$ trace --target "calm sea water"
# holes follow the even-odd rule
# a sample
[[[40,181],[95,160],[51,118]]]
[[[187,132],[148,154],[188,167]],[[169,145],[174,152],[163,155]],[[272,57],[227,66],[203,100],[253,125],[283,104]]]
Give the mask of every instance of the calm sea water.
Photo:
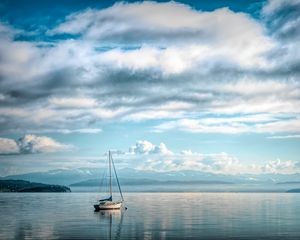
[[[124,193],[128,210],[99,212],[94,212],[92,204],[98,197],[98,193],[76,193],[0,193],[0,239],[300,239],[300,194],[284,193],[137,193]]]

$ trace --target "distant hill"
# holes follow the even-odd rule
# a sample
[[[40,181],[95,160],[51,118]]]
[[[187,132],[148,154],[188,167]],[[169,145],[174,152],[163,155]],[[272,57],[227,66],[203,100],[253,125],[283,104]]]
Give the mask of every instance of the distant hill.
[[[246,174],[229,175],[204,172],[190,170],[161,172],[154,171],[138,170],[130,168],[124,168],[122,169],[117,169],[118,177],[128,183],[136,184],[136,182],[143,182],[144,185],[151,180],[152,184],[155,181],[169,181],[186,182],[190,181],[195,182],[206,182],[219,183],[223,182],[230,183],[240,183],[251,184],[270,183],[295,182],[300,182],[300,174]],[[104,169],[96,168],[81,168],[77,169],[60,169],[43,172],[38,172],[7,176],[2,178],[3,180],[9,179],[22,180],[47,184],[71,185],[71,184],[98,179],[98,184],[101,180],[103,175]]]
[[[298,189],[293,189],[286,191],[289,193],[300,193],[300,188]]]
[[[279,182],[276,184],[289,184],[287,185],[294,184],[300,184],[300,181],[291,181],[287,182]]]
[[[233,184],[232,182],[218,181],[206,181],[202,180],[188,181],[182,181],[168,180],[162,181],[151,179],[119,179],[120,183],[123,185],[162,185],[166,184],[170,185],[172,184],[176,185],[183,184]],[[100,179],[91,179],[89,180],[76,183],[69,185],[72,187],[77,187],[90,186],[88,187],[95,186],[99,186],[101,183]],[[113,185],[117,185],[115,181],[113,181]]]
[[[0,192],[71,192],[70,188],[69,188],[65,186],[55,185],[51,185],[26,181],[22,180],[0,180]]]
[[[178,171],[158,172],[154,171],[138,170],[130,168],[124,168],[122,169],[118,169],[117,172],[120,179],[126,179],[137,180],[146,179],[158,181],[194,181],[217,182],[245,183],[252,182],[257,181],[251,177],[240,175],[230,175],[216,174],[204,172],[196,171]],[[101,181],[103,175],[104,169],[97,169],[81,168],[79,169],[71,169],[67,170],[63,169],[53,170],[45,172],[37,172],[22,174],[15,175],[11,175],[1,178],[4,179],[19,179],[32,182],[38,182],[48,184],[57,184],[68,185],[93,179],[98,179],[98,181]]]
[[[68,185],[73,183],[90,179],[96,178],[100,179],[101,175],[102,172],[98,169],[97,170],[93,169],[71,169],[67,170],[61,169],[55,169],[57,170],[52,170],[45,172],[36,172],[14,175],[10,175],[2,178],[3,180],[10,179],[19,180],[23,180],[33,182],[37,182],[47,184],[64,185]]]

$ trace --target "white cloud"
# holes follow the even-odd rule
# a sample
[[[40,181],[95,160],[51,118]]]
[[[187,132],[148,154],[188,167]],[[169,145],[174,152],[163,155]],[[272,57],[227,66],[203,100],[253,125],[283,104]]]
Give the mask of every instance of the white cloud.
[[[113,124],[117,121],[149,121],[149,125],[158,123],[152,119],[160,119],[161,124],[153,127],[155,131],[165,131],[173,129],[195,133],[272,133],[271,139],[285,139],[298,138],[300,131],[299,36],[299,0],[268,0],[263,10],[262,18],[258,20],[244,13],[234,12],[227,8],[217,9],[207,12],[194,9],[187,5],[174,2],[161,3],[148,1],[135,3],[118,3],[106,9],[90,9],[72,14],[54,29],[47,31],[51,35],[68,33],[77,35],[76,39],[56,38],[55,42],[43,42],[21,40],[15,37],[22,32],[7,24],[0,23],[0,133],[44,133],[48,132],[69,133],[99,133],[101,124],[105,121],[109,124]],[[182,154],[176,154],[169,150],[164,143],[156,145],[147,141],[139,141],[127,156],[146,158],[148,162],[145,166],[157,169],[195,169],[214,172],[238,172],[253,168],[242,165],[235,157],[225,153],[216,153],[209,155],[183,150]],[[69,147],[48,138],[28,135],[23,140],[1,139],[0,152],[4,154],[26,152],[41,152],[65,150]],[[294,163],[294,173],[298,169],[295,161],[270,162],[264,171],[283,171],[291,172]],[[252,166],[260,172],[263,166]]]
[[[179,118],[183,116],[183,112],[170,111],[158,110],[144,110],[146,111],[142,111],[134,113],[129,114],[124,118],[125,120],[140,121],[158,119],[166,119],[175,118]]]
[[[300,138],[300,135],[276,135],[274,136],[270,136],[266,138],[273,139],[289,139]]]
[[[0,108],[0,114],[3,118],[8,119],[12,119],[19,123],[15,125],[21,125],[25,128],[19,130],[18,126],[12,128],[8,130],[2,130],[10,133],[19,132],[33,132],[37,133],[50,132],[60,132],[64,133],[81,132],[99,132],[99,128],[80,128],[84,123],[88,124],[90,122],[105,119],[111,119],[116,117],[127,111],[123,108],[113,109],[104,108],[100,106],[88,108],[89,107],[80,107],[82,108],[71,107],[59,109],[56,107],[46,105],[40,108],[41,107],[36,108],[36,106],[20,107],[16,107],[6,108],[7,107]],[[34,128],[33,129],[33,125],[38,127]],[[25,129],[31,129],[29,131]]]
[[[182,155],[191,156],[195,154],[189,149],[187,150],[182,150],[181,153]]]
[[[284,64],[284,68],[289,71],[293,71],[297,72],[299,60],[300,52],[299,48],[300,36],[300,15],[299,17],[300,1],[298,0],[286,0],[282,1],[278,0],[268,0],[266,4],[262,10],[262,15],[269,28],[273,38],[278,42],[277,50],[273,51],[275,56],[277,55],[273,61],[277,66]],[[277,57],[280,56],[280,59]]]
[[[272,133],[277,133],[281,132],[288,133],[299,133],[300,131],[300,118],[294,118],[290,119],[281,121],[277,121],[264,124],[257,124],[254,129],[254,132],[265,133],[263,132]]]
[[[208,12],[196,10],[187,5],[174,2],[160,3],[147,1],[139,3],[119,3],[105,9],[91,9],[69,15],[59,26],[48,32],[52,34],[66,33],[82,35],[78,38],[57,41],[53,43],[44,43],[14,40],[15,30],[9,25],[0,24],[0,45],[1,59],[0,63],[1,85],[0,101],[4,103],[0,106],[2,132],[16,132],[31,127],[40,130],[54,129],[59,126],[60,131],[81,132],[77,129],[97,129],[93,124],[105,120],[146,121],[156,119],[171,120],[156,127],[157,131],[176,128],[192,132],[215,132],[230,133],[298,131],[300,112],[300,91],[298,77],[287,67],[297,63],[298,49],[285,51],[289,46],[283,44],[276,38],[266,33],[265,25],[249,15],[224,8]],[[271,0],[264,9],[278,9],[283,4]],[[210,113],[223,116],[223,119],[200,117]],[[225,114],[247,115],[239,118],[228,118]],[[272,57],[273,52],[282,52],[283,55]],[[263,116],[258,113],[272,113],[272,116]],[[296,1],[286,1],[293,5]],[[267,119],[254,119],[263,117]]]
[[[245,124],[237,122],[231,122],[223,124],[215,124],[211,123],[207,124],[202,124],[202,123],[201,119],[181,119],[179,120],[171,121],[162,123],[154,127],[154,131],[157,132],[162,132],[175,129],[181,131],[191,132],[194,133],[224,133],[233,134],[250,131],[249,130],[249,129]]]
[[[95,99],[80,97],[82,98],[51,98],[49,101],[49,103],[57,107],[70,108],[88,108],[96,106],[96,101]]]
[[[268,0],[266,5],[264,7],[262,11],[263,11],[263,13],[267,15],[272,14],[277,10],[283,7],[284,6],[296,6],[300,4],[300,1],[298,0]]]
[[[129,154],[139,154],[144,155],[153,154],[172,155],[173,153],[168,149],[164,143],[160,143],[158,146],[151,143],[151,142],[144,140],[139,140],[141,141],[137,141],[135,145],[130,147],[129,152]]]
[[[96,134],[102,132],[102,129],[98,128],[90,128],[72,129],[61,129],[58,128],[54,129],[46,129],[35,131],[37,130],[28,130],[28,132],[35,133],[57,133],[68,134],[75,133],[92,134]]]
[[[64,133],[68,134],[69,133],[87,133],[94,134],[102,132],[102,129],[96,128],[84,128],[80,129],[70,129],[72,130],[66,129],[62,129],[61,132]]]
[[[263,165],[263,171],[267,173],[275,173],[286,174],[299,173],[300,171],[300,166],[299,162],[292,161],[288,160],[289,161],[283,161],[279,159],[268,162],[264,167]]]
[[[162,132],[172,130],[177,130],[195,133],[212,133],[235,134],[244,133],[248,132],[257,133],[262,133],[289,132],[291,133],[300,132],[300,119],[295,117],[285,118],[281,119],[282,115],[262,114],[247,115],[234,117],[223,116],[221,117],[214,117],[194,119],[183,118],[178,120],[164,122],[154,127],[153,132]]]
[[[6,39],[10,39],[11,38],[16,34],[16,30],[12,28],[6,24],[0,22],[0,39],[2,38]]]
[[[0,138],[0,154],[15,154],[19,153],[19,148],[15,140],[6,138]]]
[[[201,153],[193,152],[190,150],[183,150],[177,157],[177,161],[175,161],[177,170],[194,170],[213,173],[222,174],[238,174],[244,172],[247,167],[240,163],[240,161],[235,157],[229,154],[224,152],[218,153],[205,154]],[[248,171],[250,172],[254,170],[249,168]]]
[[[25,135],[25,136],[17,140],[5,138],[0,138],[0,154],[28,154],[37,153],[54,152],[70,150],[71,149],[71,145],[66,145],[58,142],[48,137],[44,136],[29,135]]]
[[[173,45],[173,47],[169,47],[164,51],[160,51],[155,48],[146,48],[139,50],[122,52],[120,51],[109,51],[107,55],[113,60],[117,60],[117,65],[124,64],[128,64],[139,68],[143,68],[160,63],[163,69],[166,69],[180,72],[197,59],[206,59],[213,56],[223,56],[228,59],[234,60],[244,66],[265,65],[260,55],[273,46],[272,40],[267,37],[264,33],[264,28],[257,22],[245,14],[241,13],[236,13],[226,8],[218,9],[211,12],[196,11],[187,5],[173,2],[166,3],[148,2],[125,4],[127,3],[119,3],[109,8],[100,10],[88,10],[70,15],[64,22],[50,32],[52,34],[66,33],[75,34],[81,34],[85,39],[107,41],[111,43],[134,44],[148,43],[152,45],[165,46]],[[182,46],[187,42],[194,47],[185,47],[182,52],[179,48],[174,48],[174,44]],[[213,52],[219,52],[215,55]]]
[[[179,153],[172,152],[165,144],[155,145],[148,141],[138,141],[132,148],[131,152],[126,152],[118,150],[112,150],[116,162],[120,163],[119,166],[130,167],[141,170],[149,170],[162,172],[171,171],[182,171],[189,170],[209,173],[234,175],[245,174],[265,174],[269,173],[280,174],[289,174],[300,173],[300,161],[284,160],[279,159],[260,164],[246,163],[242,161],[235,156],[225,152],[213,153],[207,153],[195,152],[191,150],[183,150]],[[67,159],[58,157],[48,159],[50,166],[57,168],[74,168],[74,165],[84,167],[99,167],[99,157],[84,158],[84,162],[81,158],[72,156]],[[24,140],[23,152],[31,153],[50,151],[44,145],[49,145],[49,141],[41,141],[44,143],[35,143],[40,140],[32,141],[32,136]],[[20,147],[15,140],[0,139],[1,154],[20,154]],[[25,160],[35,164],[43,169],[43,166],[35,163],[40,163],[40,158],[37,156],[31,156],[25,155],[22,159],[22,165]],[[101,164],[106,161],[104,156],[100,160]],[[33,143],[35,147],[28,147],[28,143]],[[53,151],[53,144],[51,144],[50,150]],[[10,145],[10,152],[8,150]]]
[[[181,154],[177,154],[167,157],[162,158],[158,156],[154,157],[153,156],[149,157],[143,162],[138,165],[137,168],[138,169],[157,171],[177,171],[190,170],[210,173],[235,175],[238,174],[263,174],[270,173],[285,174],[289,174],[300,173],[300,163],[296,161],[289,161],[291,160],[284,161],[280,160],[270,161],[265,164],[247,164],[243,163],[237,158],[229,154],[224,152],[218,153],[204,154],[200,153],[193,153],[187,150],[183,150]]]
[[[287,90],[291,91],[295,91],[295,90],[294,86],[298,86],[299,83],[295,81],[288,84],[285,82],[281,82],[273,80],[267,79],[263,79],[265,80],[258,81],[255,79],[241,79],[240,81],[228,83],[223,86],[222,87],[225,92],[236,93],[246,96],[253,95],[259,96],[267,94],[271,94],[274,95],[282,92],[286,92]]]
[[[227,174],[231,175],[242,174],[265,174],[269,173],[288,174],[300,173],[300,165],[298,161],[285,160],[287,161],[278,160],[270,161],[264,164],[247,164],[243,163],[236,157],[224,152],[218,153],[202,154],[204,153],[193,152],[190,150],[182,150],[179,154],[165,155],[145,155],[139,156],[139,163],[135,162],[135,168],[142,170],[161,171],[161,172],[168,171],[179,171],[190,170],[210,173],[219,174]]]
[[[225,152],[213,153],[205,153],[195,152],[189,149],[187,150],[183,150],[178,153],[172,152],[166,145],[162,143],[158,146],[148,141],[144,140],[143,141],[139,141],[126,152],[118,150],[113,150],[116,159],[122,159],[122,163],[127,163],[126,167],[132,167],[139,170],[145,170],[165,172],[168,171],[179,171],[190,170],[210,173],[235,175],[240,174],[265,174],[269,173],[288,174],[300,173],[300,162],[289,160],[284,161],[279,159],[259,164],[244,163],[234,156]]]

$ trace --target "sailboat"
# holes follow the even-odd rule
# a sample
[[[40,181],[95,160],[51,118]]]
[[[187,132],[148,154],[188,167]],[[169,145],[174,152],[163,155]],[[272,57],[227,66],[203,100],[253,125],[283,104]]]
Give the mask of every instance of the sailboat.
[[[120,209],[124,200],[119,182],[115,167],[111,152],[110,150],[108,154],[109,168],[109,197],[103,199],[97,200],[99,201],[95,204],[94,205],[95,211],[104,210],[109,210]],[[112,186],[112,168],[116,177],[117,183],[121,198],[121,201],[113,201]]]

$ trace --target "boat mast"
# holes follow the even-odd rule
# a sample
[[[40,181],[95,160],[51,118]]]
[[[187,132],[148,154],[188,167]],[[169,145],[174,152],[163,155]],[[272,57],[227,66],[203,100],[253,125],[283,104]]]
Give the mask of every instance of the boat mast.
[[[111,160],[112,162],[113,168],[116,178],[118,186],[122,201],[124,201],[124,200],[121,189],[118,178],[115,167],[114,162],[112,157],[111,156]]]
[[[112,199],[112,183],[111,168],[111,153],[109,149],[109,182],[110,186],[109,191],[110,189],[110,195]]]

